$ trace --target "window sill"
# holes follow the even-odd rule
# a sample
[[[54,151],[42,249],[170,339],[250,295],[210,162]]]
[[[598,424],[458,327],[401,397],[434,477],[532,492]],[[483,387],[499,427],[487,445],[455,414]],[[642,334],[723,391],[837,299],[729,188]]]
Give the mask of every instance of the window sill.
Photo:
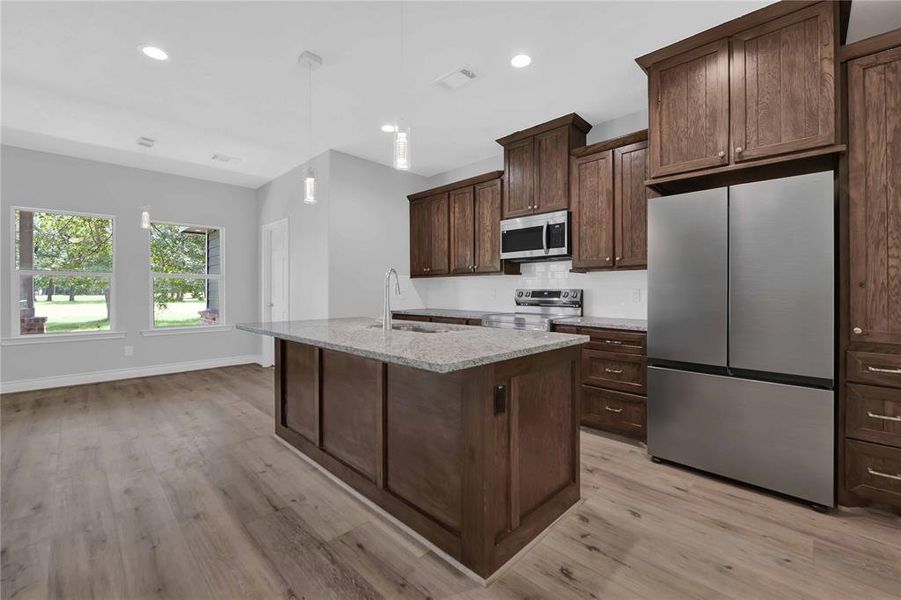
[[[25,335],[7,338],[0,340],[0,345],[5,346],[40,344],[65,342],[91,341],[117,339],[123,339],[127,336],[125,332],[85,332],[81,333],[64,334],[60,333],[56,334],[50,333]]]
[[[141,335],[147,337],[177,335],[200,333],[211,333],[231,331],[235,328],[230,325],[213,325],[211,326],[197,326],[181,327],[159,328],[141,330]]]

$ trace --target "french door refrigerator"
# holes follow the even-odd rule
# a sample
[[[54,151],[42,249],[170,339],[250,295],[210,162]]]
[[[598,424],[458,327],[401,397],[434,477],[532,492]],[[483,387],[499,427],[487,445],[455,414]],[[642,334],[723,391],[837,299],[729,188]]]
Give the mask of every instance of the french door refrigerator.
[[[834,342],[835,329],[834,184],[832,171],[650,199],[648,210],[648,454],[825,506],[834,506],[835,375]]]

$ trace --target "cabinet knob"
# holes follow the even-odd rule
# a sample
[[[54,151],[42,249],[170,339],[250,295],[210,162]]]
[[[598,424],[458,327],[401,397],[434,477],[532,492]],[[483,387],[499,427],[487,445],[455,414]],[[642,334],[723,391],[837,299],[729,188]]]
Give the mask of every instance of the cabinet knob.
[[[611,259],[611,257],[607,257],[606,256],[605,261],[609,262]]]
[[[724,158],[726,153],[724,152],[726,151],[722,150],[718,152],[718,156],[721,158]]]
[[[735,148],[736,155],[737,154],[741,154],[743,152],[743,148],[740,146],[739,146]]]
[[[862,329],[859,327],[854,327],[852,331],[853,331],[854,334],[858,334],[858,335],[862,333]]]
[[[622,257],[621,256],[617,256],[616,259],[618,261],[622,259]]]

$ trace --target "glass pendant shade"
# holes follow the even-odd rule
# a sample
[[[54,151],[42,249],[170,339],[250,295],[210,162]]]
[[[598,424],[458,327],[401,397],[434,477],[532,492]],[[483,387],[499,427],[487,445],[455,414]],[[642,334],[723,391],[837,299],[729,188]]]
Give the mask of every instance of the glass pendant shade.
[[[317,203],[316,194],[315,170],[311,167],[307,171],[304,181],[304,198],[303,200],[305,204],[313,204]]]
[[[410,127],[399,123],[395,131],[394,138],[394,168],[398,170],[410,170]]]
[[[145,209],[146,210],[142,210],[141,215],[140,227],[145,230],[150,228],[150,216],[149,211]]]

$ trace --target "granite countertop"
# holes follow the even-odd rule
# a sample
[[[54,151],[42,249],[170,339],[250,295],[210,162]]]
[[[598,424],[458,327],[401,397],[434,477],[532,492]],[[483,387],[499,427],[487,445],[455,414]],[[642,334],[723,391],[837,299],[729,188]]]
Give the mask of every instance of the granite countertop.
[[[501,311],[483,311],[452,309],[433,309],[424,308],[420,309],[396,309],[392,310],[393,314],[436,317],[469,319],[480,320],[486,315],[496,313]]]
[[[645,332],[647,331],[647,320],[641,319],[612,318],[600,317],[582,316],[584,317],[572,317],[557,319],[553,320],[555,324],[596,328],[614,329]]]
[[[512,330],[436,323],[406,322],[394,322],[395,327],[412,327],[436,333],[398,329],[385,333],[379,320],[364,318],[338,319],[238,324],[238,329],[356,355],[377,360],[440,373],[445,373],[582,344],[589,341],[589,336],[544,332]]]

